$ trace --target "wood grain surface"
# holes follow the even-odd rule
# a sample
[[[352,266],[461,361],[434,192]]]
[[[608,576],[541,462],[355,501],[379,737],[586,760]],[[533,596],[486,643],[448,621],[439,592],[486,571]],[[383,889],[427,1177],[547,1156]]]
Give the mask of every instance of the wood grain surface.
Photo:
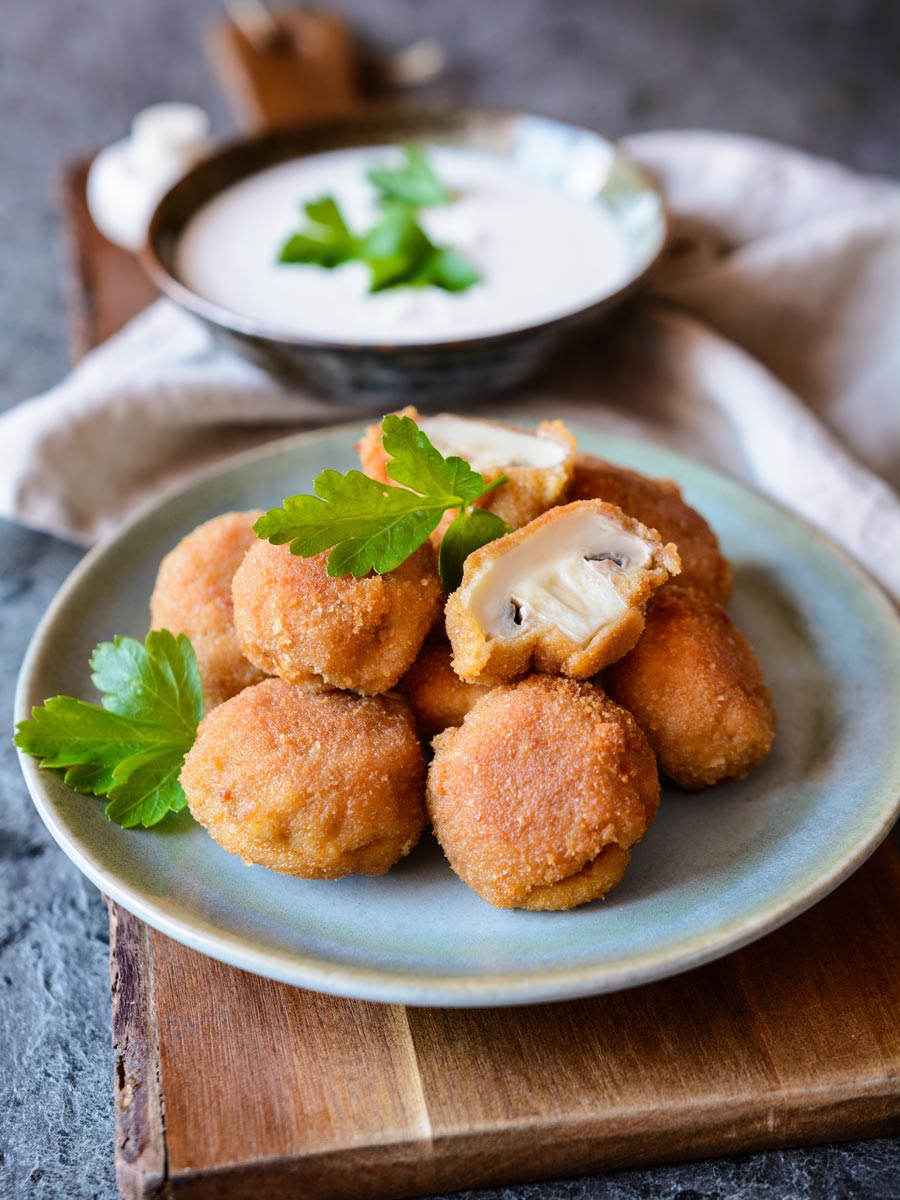
[[[238,119],[249,131],[344,115],[359,105],[360,67],[352,33],[344,23],[327,13],[285,8],[262,20],[260,14],[244,16],[242,26],[226,20],[209,31],[208,52],[218,79]]]
[[[166,1177],[166,1150],[158,1040],[149,929],[129,913],[107,900],[110,922],[110,981],[115,1072],[116,1120],[115,1153],[118,1177],[128,1183],[126,1195],[155,1196],[163,1194]]]
[[[853,878],[817,907],[766,939],[705,968],[649,986],[591,1000],[522,1009],[474,1010],[411,1009],[331,998],[257,978],[198,955],[146,927],[111,904],[117,1167],[122,1195],[128,1198],[387,1198],[777,1146],[881,1134],[900,1129],[900,859],[889,841]],[[133,258],[109,246],[89,222],[84,203],[84,166],[66,173],[64,208],[70,243],[73,350],[77,354],[106,337],[152,296]]]
[[[99,233],[89,214],[85,196],[89,160],[72,163],[64,170],[60,190],[60,202],[66,263],[65,278],[70,359],[73,363],[124,325],[156,297],[156,290],[139,265],[134,255],[110,242]]]
[[[137,1160],[120,1161],[126,1196],[153,1196],[151,1166],[165,1158],[167,1184],[174,1196],[340,1198],[405,1196],[751,1149],[882,1134],[900,1126],[900,856],[889,842],[838,892],[779,932],[710,966],[639,989],[577,1002],[515,1009],[447,1010],[379,1005],[324,996],[257,978],[196,954],[151,930],[148,954],[139,924],[129,917],[130,939],[117,938],[117,956],[141,956],[150,994],[138,1028],[157,1029],[165,1123],[140,1132],[138,1141],[155,1149]],[[148,1044],[143,1078],[151,1080],[154,1048]]]

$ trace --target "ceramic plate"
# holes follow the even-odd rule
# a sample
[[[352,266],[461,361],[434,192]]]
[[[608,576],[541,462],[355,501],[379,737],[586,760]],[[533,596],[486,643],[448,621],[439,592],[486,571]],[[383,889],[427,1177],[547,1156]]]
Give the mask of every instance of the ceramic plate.
[[[456,879],[430,836],[386,877],[310,883],[276,875],[227,855],[183,812],[156,831],[125,831],[106,820],[101,801],[69,792],[58,775],[23,757],[22,768],[38,810],[62,849],[99,888],[149,924],[201,952],[261,975],[326,992],[410,1004],[477,1006],[546,1001],[620,989],[691,968],[751,941],[806,909],[854,871],[885,836],[899,809],[900,755],[895,716],[900,706],[900,624],[882,592],[828,541],[759,496],[708,469],[662,449],[579,430],[581,446],[641,470],[678,479],[688,499],[709,517],[735,567],[732,611],[760,655],[778,714],[778,732],[772,756],[747,780],[695,796],[665,789],[658,818],[610,899],[565,914],[494,910]],[[197,523],[228,509],[266,507],[308,487],[319,468],[350,468],[357,426],[300,437],[242,459],[149,510],[84,560],[65,584],[36,634],[22,670],[17,700],[19,719],[51,694],[93,695],[87,664],[93,645],[117,633],[144,637],[155,570],[164,553]]]

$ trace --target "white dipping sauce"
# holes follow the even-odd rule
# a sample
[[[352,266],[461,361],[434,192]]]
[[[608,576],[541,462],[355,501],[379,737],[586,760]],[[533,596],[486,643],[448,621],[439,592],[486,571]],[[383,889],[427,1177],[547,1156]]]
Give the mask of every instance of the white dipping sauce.
[[[453,246],[475,266],[482,281],[461,294],[433,288],[400,288],[369,295],[369,270],[364,263],[350,262],[332,270],[310,265],[280,264],[277,260],[282,243],[304,223],[303,203],[328,195],[335,196],[352,231],[365,232],[378,218],[375,189],[366,178],[367,167],[399,164],[403,159],[397,147],[364,147],[300,158],[262,171],[231,186],[198,211],[185,230],[177,251],[176,273],[189,288],[220,307],[268,326],[273,332],[329,341],[360,343],[418,343],[501,333],[573,312],[616,290],[630,275],[631,255],[627,240],[604,206],[575,198],[498,157],[461,148],[429,147],[428,156],[441,181],[455,194],[452,203],[420,210],[418,219],[434,243]]]

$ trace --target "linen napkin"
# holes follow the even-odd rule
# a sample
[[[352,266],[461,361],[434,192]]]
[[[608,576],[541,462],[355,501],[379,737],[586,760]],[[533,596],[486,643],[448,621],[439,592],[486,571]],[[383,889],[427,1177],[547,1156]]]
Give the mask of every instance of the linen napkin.
[[[609,433],[626,433],[672,446],[744,478],[830,534],[868,568],[900,603],[900,467],[900,185],[857,175],[835,164],[765,141],[702,131],[640,134],[625,140],[628,151],[663,184],[675,230],[669,255],[644,300],[559,361],[536,383],[504,401],[487,401],[486,410],[506,417],[571,416]],[[86,358],[60,385],[0,417],[0,514],[86,544],[104,535],[137,507],[228,455],[296,430],[363,415],[275,382],[260,369],[219,348],[201,325],[162,299]]]

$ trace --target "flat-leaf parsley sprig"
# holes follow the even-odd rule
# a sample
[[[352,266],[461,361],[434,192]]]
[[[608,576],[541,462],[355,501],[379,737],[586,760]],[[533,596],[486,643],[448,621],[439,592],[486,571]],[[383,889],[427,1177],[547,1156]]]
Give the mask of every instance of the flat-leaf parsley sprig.
[[[399,287],[421,288],[432,286],[448,292],[462,292],[480,281],[480,275],[462,254],[452,248],[433,243],[417,220],[414,211],[401,203],[386,204],[379,220],[367,233],[359,237],[350,230],[333,197],[324,197],[303,205],[307,221],[300,230],[289,237],[279,251],[279,261],[284,264],[306,264],[332,269],[352,260],[364,263],[370,271],[370,293],[376,293]]]
[[[380,193],[382,201],[397,201],[415,208],[444,204],[454,199],[451,192],[441,181],[432,167],[424,150],[414,143],[403,146],[405,162],[398,168],[372,167],[367,172],[367,177]]]
[[[448,292],[463,292],[480,281],[480,274],[468,260],[454,248],[433,243],[417,219],[417,208],[449,202],[453,197],[434,173],[422,148],[406,146],[406,164],[397,169],[372,168],[367,176],[377,189],[381,215],[374,225],[363,234],[352,231],[333,196],[325,196],[303,204],[306,223],[282,244],[278,258],[282,264],[302,264],[334,269],[349,261],[360,261],[369,268],[371,294],[399,287],[435,287]]]
[[[169,812],[182,810],[188,802],[178,779],[185,755],[192,745],[203,713],[202,683],[195,653],[187,637],[162,630],[149,632],[144,644],[128,637],[116,637],[112,643],[98,644],[91,658],[92,680],[102,695],[102,707],[66,696],[57,696],[32,710],[32,717],[19,723],[14,740],[20,750],[41,760],[41,768],[65,768],[65,782],[76,791],[107,797],[106,815],[122,827],[155,825]]]
[[[443,457],[412,419],[391,414],[382,420],[383,446],[390,458],[385,470],[399,486],[386,485],[354,469],[343,475],[333,470],[322,471],[314,481],[314,495],[297,495],[286,499],[282,508],[268,511],[253,526],[258,536],[276,545],[289,544],[291,552],[305,558],[331,549],[326,568],[332,577],[388,572],[396,568],[427,540],[448,510],[459,510],[442,541],[438,562],[443,586],[448,593],[459,585],[464,559],[477,548],[511,531],[500,517],[475,506],[475,502],[508,479],[502,475],[488,483],[459,456]]]
[[[283,263],[302,263],[333,268],[359,256],[359,240],[352,234],[335,200],[329,196],[305,203],[303,209],[308,223],[298,232],[290,236],[280,249],[279,261]]]

